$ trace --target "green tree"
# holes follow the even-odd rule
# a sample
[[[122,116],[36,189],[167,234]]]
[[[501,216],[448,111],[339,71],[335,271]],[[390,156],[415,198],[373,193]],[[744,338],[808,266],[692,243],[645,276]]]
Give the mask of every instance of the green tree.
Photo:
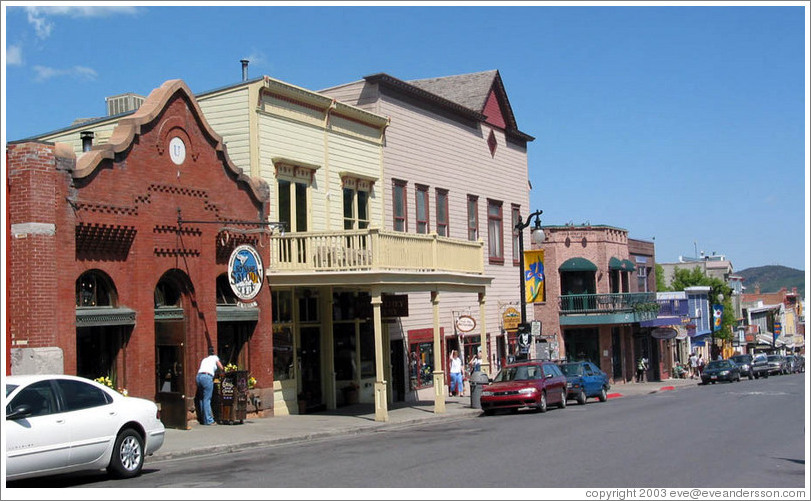
[[[724,307],[723,314],[721,320],[721,326],[714,334],[715,338],[730,341],[733,336],[733,329],[736,323],[731,300],[732,294],[732,289],[720,279],[713,277],[709,277],[697,266],[691,269],[683,269],[676,266],[670,288],[672,291],[683,291],[686,287],[701,286],[708,286],[711,288],[708,297],[710,305],[718,303],[719,294],[723,294],[723,299],[722,303]]]
[[[655,266],[655,272],[656,286],[657,292],[663,292],[670,291],[673,290],[669,288],[665,282],[665,276],[664,269],[658,262]]]

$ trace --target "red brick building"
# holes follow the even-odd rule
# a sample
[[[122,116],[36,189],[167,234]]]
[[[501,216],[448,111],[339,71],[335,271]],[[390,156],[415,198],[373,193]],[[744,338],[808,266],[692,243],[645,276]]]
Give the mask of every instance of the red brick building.
[[[267,241],[268,188],[264,182],[249,178],[231,163],[220,136],[210,128],[186,83],[172,79],[153,91],[138,111],[121,119],[108,140],[77,156],[70,147],[57,143],[23,141],[7,144],[8,246],[7,343],[11,348],[11,373],[61,372],[94,378],[106,375],[129,394],[157,401],[161,406],[161,416],[166,426],[185,427],[193,415],[196,371],[209,346],[213,346],[225,364],[231,362],[252,373],[260,388],[269,388],[265,402],[272,402],[272,331],[270,291],[266,285],[250,303],[237,300],[228,280],[229,257],[237,245],[250,244],[262,254]]]

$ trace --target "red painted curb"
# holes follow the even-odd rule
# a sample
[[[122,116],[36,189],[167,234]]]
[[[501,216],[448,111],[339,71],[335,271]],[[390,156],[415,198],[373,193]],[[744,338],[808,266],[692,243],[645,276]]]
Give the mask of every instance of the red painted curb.
[[[670,391],[675,390],[675,387],[673,386],[663,386],[665,387],[661,387],[659,391]]]
[[[618,398],[624,396],[620,393],[610,393],[612,394],[607,394],[607,398],[609,399],[614,398]]]

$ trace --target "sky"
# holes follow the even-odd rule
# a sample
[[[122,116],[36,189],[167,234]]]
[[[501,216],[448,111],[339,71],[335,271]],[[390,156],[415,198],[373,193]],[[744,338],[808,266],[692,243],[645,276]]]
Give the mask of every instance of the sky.
[[[407,2],[305,3],[121,3],[3,2],[3,141],[14,141],[66,127],[75,119],[105,115],[105,97],[130,91],[145,96],[168,79],[182,78],[196,94],[242,81],[241,59],[250,59],[249,79],[265,75],[315,91],[383,72],[405,81],[498,69],[520,130],[536,138],[528,146],[531,211],[543,209],[543,225],[606,225],[627,229],[630,238],[654,242],[657,262],[673,262],[705,252],[725,255],[737,270],[775,264],[808,271],[809,257],[808,51],[809,2],[711,3],[512,2],[487,4]]]

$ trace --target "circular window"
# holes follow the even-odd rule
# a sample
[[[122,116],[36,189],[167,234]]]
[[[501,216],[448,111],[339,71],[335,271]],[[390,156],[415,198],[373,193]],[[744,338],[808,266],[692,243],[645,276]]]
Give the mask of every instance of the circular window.
[[[170,140],[169,146],[170,158],[175,164],[180,165],[185,161],[186,151],[185,143],[183,141],[180,137],[175,137]]]

